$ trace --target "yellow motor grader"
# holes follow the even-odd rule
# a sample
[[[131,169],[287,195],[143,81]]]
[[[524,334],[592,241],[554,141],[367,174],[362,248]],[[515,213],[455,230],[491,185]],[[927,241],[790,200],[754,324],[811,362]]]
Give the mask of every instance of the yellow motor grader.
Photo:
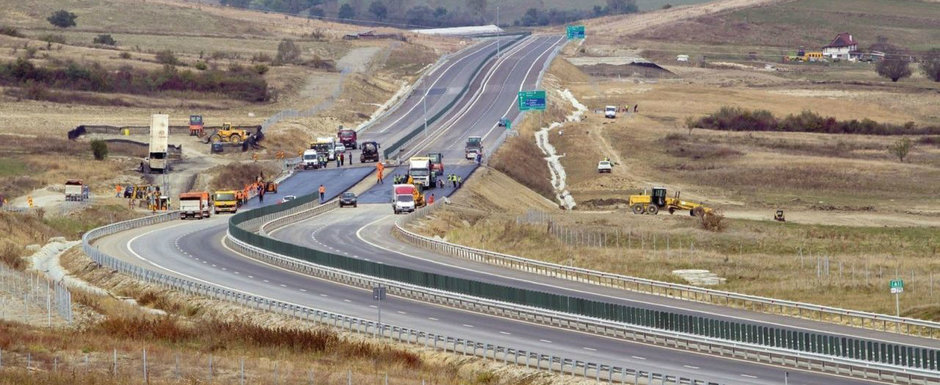
[[[629,206],[634,214],[645,214],[656,215],[662,210],[667,210],[671,215],[678,211],[684,211],[688,210],[691,216],[701,217],[707,213],[711,214],[713,210],[699,203],[680,200],[680,192],[675,192],[674,197],[667,197],[667,190],[663,187],[653,187],[651,192],[648,196],[644,190],[643,194],[629,196]]]

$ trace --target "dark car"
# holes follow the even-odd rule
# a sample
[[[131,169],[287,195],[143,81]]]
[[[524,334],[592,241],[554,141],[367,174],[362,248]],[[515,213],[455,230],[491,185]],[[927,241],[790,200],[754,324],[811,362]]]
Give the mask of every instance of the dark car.
[[[350,206],[357,207],[357,197],[355,193],[349,192],[344,192],[341,196],[339,202],[339,207]]]

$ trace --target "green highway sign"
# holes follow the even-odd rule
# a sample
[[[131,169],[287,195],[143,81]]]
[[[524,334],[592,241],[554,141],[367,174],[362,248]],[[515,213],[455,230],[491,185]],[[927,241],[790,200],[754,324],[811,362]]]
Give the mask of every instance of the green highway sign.
[[[899,279],[895,279],[897,280],[890,280],[890,285],[891,293],[896,294],[903,292],[903,280]]]
[[[535,110],[546,110],[546,94],[544,90],[538,90],[534,91],[518,91],[518,107],[520,111]]]
[[[571,40],[572,39],[585,39],[585,29],[584,25],[569,25],[566,29],[567,35],[567,39]]]

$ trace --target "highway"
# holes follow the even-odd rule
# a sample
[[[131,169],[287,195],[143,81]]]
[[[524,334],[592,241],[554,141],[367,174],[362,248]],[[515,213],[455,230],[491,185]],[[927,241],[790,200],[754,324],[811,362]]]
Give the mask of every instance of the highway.
[[[171,222],[105,237],[94,244],[101,250],[130,262],[179,276],[294,303],[366,318],[374,318],[376,312],[370,292],[306,276],[244,258],[229,250],[222,243],[229,216],[217,215],[208,220]],[[486,341],[593,362],[646,369],[731,384],[778,384],[783,382],[784,369],[611,339],[391,297],[383,307],[383,322],[482,341]],[[495,127],[496,120],[504,116],[515,117],[515,91],[535,86],[538,75],[551,51],[563,41],[555,36],[529,37],[503,53],[502,59],[490,61],[473,81],[469,90],[445,116],[433,125],[425,137],[408,146],[408,152],[444,151],[448,172],[471,173],[475,166],[461,159],[463,142],[468,135],[485,135],[484,145],[488,152],[498,141],[500,130]],[[542,277],[526,276],[510,271],[495,272],[491,266],[466,264],[462,261],[422,253],[415,257],[403,256],[394,250],[402,245],[376,243],[388,225],[387,191],[391,188],[389,177],[385,185],[375,186],[362,196],[364,204],[356,209],[343,209],[279,230],[275,236],[347,256],[397,265],[415,264],[425,269],[441,269],[451,275],[470,274],[481,280],[508,282],[513,285],[547,287]],[[264,204],[275,204],[277,198],[286,194],[301,195],[315,192],[320,184],[325,184],[329,198],[355,185],[373,171],[372,164],[299,172],[281,184],[279,195],[268,195]],[[412,119],[422,100],[409,98],[398,109],[363,132],[359,140],[391,141],[413,125],[401,123]],[[446,63],[433,72],[449,91],[454,84],[446,71],[467,72],[477,55],[483,56],[490,45],[483,43],[451,58],[462,62],[451,67]],[[860,384],[864,381],[791,370],[789,378],[790,384]],[[625,292],[609,293],[600,288],[559,281],[551,281],[552,290],[579,292],[584,295],[623,297]],[[429,107],[447,105],[446,98],[457,94],[445,92],[428,96]],[[454,189],[431,190],[443,196],[449,195]],[[658,296],[648,300],[652,306],[665,301]],[[245,209],[256,207],[261,203],[253,200]],[[721,308],[735,317],[737,311]],[[440,97],[432,103],[431,96]]]

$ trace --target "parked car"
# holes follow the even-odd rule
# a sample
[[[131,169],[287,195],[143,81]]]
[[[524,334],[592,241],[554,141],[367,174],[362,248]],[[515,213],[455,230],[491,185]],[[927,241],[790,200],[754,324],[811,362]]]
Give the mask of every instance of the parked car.
[[[296,196],[292,195],[287,195],[283,197],[279,203],[285,203],[296,199]]]
[[[341,208],[346,206],[350,206],[357,207],[357,197],[355,193],[349,192],[344,192],[341,196],[339,201],[339,205]]]
[[[347,147],[342,144],[336,144],[334,148],[334,151],[337,156],[341,153],[345,153],[347,148]]]
[[[611,173],[612,171],[612,163],[609,161],[599,161],[597,168],[599,174],[600,173]]]

